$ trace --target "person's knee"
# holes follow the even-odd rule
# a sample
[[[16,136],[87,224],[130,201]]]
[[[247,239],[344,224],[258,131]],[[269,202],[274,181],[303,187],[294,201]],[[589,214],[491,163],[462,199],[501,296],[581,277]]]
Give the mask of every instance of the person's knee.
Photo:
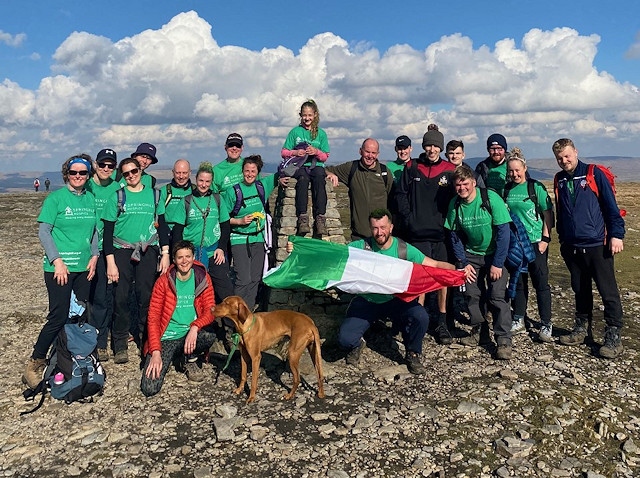
[[[159,393],[163,384],[154,383],[158,381],[149,380],[143,377],[140,388],[142,393],[145,397],[150,397],[155,395]]]
[[[339,330],[337,339],[339,346],[345,349],[351,349],[357,346],[360,342],[361,336],[349,327],[343,323]]]

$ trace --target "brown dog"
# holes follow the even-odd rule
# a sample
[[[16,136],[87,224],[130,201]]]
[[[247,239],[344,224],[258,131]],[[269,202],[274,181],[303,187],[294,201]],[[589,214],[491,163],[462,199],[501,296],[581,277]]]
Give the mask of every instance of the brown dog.
[[[247,403],[254,401],[256,393],[261,359],[261,352],[275,345],[285,336],[289,336],[290,340],[288,352],[288,360],[293,377],[293,384],[290,392],[284,395],[285,400],[292,399],[300,383],[299,362],[304,349],[308,349],[318,376],[318,398],[324,398],[322,363],[319,332],[311,318],[302,313],[286,310],[257,313],[251,313],[243,299],[237,296],[229,296],[211,310],[216,318],[227,317],[233,321],[237,332],[240,336],[239,345],[242,357],[240,383],[234,393],[239,394],[243,391],[247,377],[247,364],[251,361],[252,371],[252,378],[250,392]]]

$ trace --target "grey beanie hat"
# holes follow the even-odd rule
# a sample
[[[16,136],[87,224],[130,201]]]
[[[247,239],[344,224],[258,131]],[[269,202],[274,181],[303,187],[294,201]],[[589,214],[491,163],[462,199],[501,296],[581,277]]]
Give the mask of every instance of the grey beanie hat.
[[[438,126],[434,124],[429,124],[427,131],[424,135],[423,138],[422,146],[425,147],[430,145],[439,147],[440,151],[444,151],[444,135],[439,131]]]

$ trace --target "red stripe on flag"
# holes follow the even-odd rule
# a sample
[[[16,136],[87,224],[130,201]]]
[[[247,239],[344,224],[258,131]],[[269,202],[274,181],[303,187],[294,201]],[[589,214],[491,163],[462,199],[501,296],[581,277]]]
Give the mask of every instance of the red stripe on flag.
[[[465,281],[464,271],[454,270],[447,270],[414,263],[408,288],[404,293],[393,294],[397,297],[406,302],[413,300],[422,294],[438,290],[445,287],[453,287],[462,285]]]

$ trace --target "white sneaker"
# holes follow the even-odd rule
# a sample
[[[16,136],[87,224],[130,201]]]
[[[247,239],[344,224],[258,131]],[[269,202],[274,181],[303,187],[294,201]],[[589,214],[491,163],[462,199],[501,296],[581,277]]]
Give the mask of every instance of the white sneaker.
[[[538,338],[543,342],[549,343],[553,343],[554,339],[552,333],[553,326],[551,324],[547,325],[542,325],[539,332]]]
[[[512,321],[511,332],[512,335],[516,335],[524,333],[526,333],[526,329],[525,325],[524,318],[519,318],[517,319],[513,319]]]

